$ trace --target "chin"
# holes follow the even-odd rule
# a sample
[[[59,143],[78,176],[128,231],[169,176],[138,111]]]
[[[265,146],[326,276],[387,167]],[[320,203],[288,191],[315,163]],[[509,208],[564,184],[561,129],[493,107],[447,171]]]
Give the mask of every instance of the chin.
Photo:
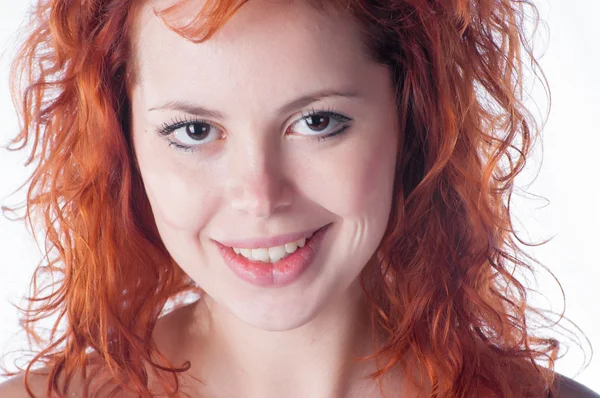
[[[308,323],[315,318],[322,308],[320,304],[320,300],[315,300],[316,296],[301,295],[297,299],[289,300],[274,296],[258,298],[249,302],[243,303],[237,302],[226,305],[226,309],[234,316],[249,326],[258,329],[266,331],[286,331],[296,329]],[[311,301],[306,300],[310,297]]]

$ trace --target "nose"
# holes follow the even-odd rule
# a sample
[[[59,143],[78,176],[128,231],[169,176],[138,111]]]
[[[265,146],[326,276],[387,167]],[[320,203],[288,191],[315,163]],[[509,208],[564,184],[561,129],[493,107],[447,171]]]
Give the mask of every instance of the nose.
[[[233,210],[246,213],[250,216],[258,218],[267,218],[275,212],[289,206],[292,201],[291,189],[285,175],[280,153],[277,149],[276,145],[265,142],[261,143],[256,141],[250,143],[247,141],[231,154],[228,170],[228,201]]]

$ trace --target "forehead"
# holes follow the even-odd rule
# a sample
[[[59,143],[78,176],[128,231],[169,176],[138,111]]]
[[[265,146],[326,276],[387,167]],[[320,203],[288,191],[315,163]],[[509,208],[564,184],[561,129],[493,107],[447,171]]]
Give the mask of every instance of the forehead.
[[[329,33],[337,34],[339,41],[356,39],[353,23],[348,13],[341,9],[341,6],[330,0],[248,0],[240,7],[234,11],[230,18],[223,18],[226,20],[215,34],[204,47],[210,47],[211,44],[222,48],[242,41],[246,43],[254,39],[277,38],[298,39],[318,38]],[[173,25],[180,26],[196,21],[203,21],[207,13],[202,7],[210,5],[204,0],[147,0],[140,2],[136,2],[132,8],[134,24],[132,34],[136,48],[147,42],[146,38],[153,39],[160,35],[167,40],[184,39],[174,32],[169,30],[170,35],[164,35],[168,29],[165,20]],[[169,11],[162,19],[155,15],[155,11],[165,11]],[[217,14],[222,14],[225,7],[220,6]],[[210,4],[219,3],[219,0],[211,0]],[[227,8],[228,12],[232,12],[233,8]]]
[[[202,43],[193,43],[170,29],[153,11],[156,2],[147,2],[137,9],[132,34],[132,48],[136,62],[137,82],[148,95],[168,95],[177,87],[177,99],[212,96],[208,100],[226,95],[230,101],[232,94],[241,92],[275,96],[282,94],[281,89],[298,92],[306,91],[306,87],[325,87],[348,84],[348,80],[364,73],[370,62],[363,50],[357,27],[349,15],[333,9],[319,10],[304,1],[279,1],[249,0],[209,39]],[[184,7],[181,13],[184,24],[186,18],[185,13],[195,16],[203,4],[192,2],[194,8]]]

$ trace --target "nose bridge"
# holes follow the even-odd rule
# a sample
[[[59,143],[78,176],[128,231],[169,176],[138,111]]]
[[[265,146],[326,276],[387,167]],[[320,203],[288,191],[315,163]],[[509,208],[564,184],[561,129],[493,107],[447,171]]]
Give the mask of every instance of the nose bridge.
[[[288,190],[286,189],[281,157],[277,143],[264,137],[260,138],[249,138],[258,136],[249,134],[247,139],[240,140],[233,146],[228,169],[229,202],[231,207],[237,211],[245,212],[255,217],[264,218],[270,216],[276,209],[289,205],[291,201]]]

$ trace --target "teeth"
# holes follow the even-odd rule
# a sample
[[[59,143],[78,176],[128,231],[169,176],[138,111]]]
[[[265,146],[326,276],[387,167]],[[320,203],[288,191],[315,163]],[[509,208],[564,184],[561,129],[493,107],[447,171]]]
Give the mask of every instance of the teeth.
[[[278,247],[269,248],[268,250],[270,262],[274,262],[278,261],[283,258],[287,255],[285,248],[285,246],[276,246]]]
[[[234,252],[243,256],[251,260],[274,263],[282,259],[295,252],[299,248],[304,248],[307,238],[303,238],[296,241],[287,243],[286,244],[270,248],[244,249],[246,248],[233,248]]]
[[[296,251],[298,247],[298,246],[296,242],[292,242],[290,243],[286,243],[285,246],[285,251],[288,253],[292,253]]]
[[[252,257],[254,260],[263,261],[268,261],[269,259],[269,249],[262,248],[259,248],[255,249],[251,249],[251,253]]]

